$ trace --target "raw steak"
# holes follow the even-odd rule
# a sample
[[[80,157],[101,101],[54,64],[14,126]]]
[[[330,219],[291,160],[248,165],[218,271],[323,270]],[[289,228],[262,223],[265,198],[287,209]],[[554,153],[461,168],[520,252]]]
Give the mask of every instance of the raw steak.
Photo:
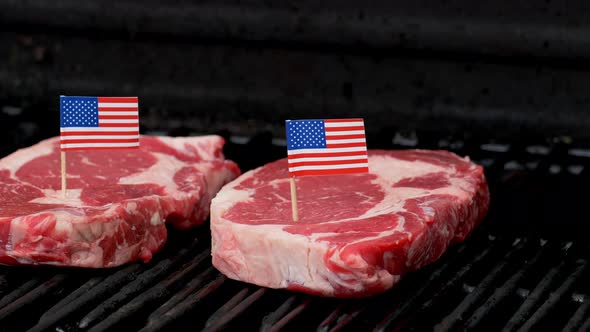
[[[489,194],[482,168],[449,152],[441,151],[409,150],[405,151],[369,151],[369,174],[296,178],[297,185],[300,222],[292,222],[286,159],[274,162],[243,175],[223,188],[212,202],[211,211],[212,253],[214,266],[230,278],[273,288],[283,288],[326,296],[343,297],[360,297],[382,292],[392,287],[404,273],[417,269],[438,259],[451,243],[464,240],[488,211]]]
[[[233,162],[225,160],[222,154],[223,138],[214,136],[179,138],[141,136],[141,149],[127,150],[114,150],[72,151],[67,153],[68,195],[64,200],[61,193],[59,138],[48,139],[28,148],[20,150],[0,160],[0,264],[45,264],[86,267],[110,267],[137,260],[147,261],[165,244],[167,233],[164,221],[169,222],[178,228],[184,229],[201,224],[208,216],[210,200],[223,185],[239,175],[239,169]]]

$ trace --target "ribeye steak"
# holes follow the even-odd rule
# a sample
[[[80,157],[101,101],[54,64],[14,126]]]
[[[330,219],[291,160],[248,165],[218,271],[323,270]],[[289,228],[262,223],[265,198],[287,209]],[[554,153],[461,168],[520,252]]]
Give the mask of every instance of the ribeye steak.
[[[200,224],[207,218],[211,199],[223,185],[239,175],[239,169],[233,162],[225,160],[222,153],[223,139],[217,136],[176,138],[141,136],[141,148],[132,150],[112,150],[68,151],[67,156],[67,198],[62,197],[60,179],[60,161],[59,138],[52,138],[16,152],[0,160],[0,264],[45,264],[86,267],[110,267],[136,260],[148,261],[165,243],[167,234],[164,222],[170,222],[182,230]]]
[[[285,159],[274,162],[245,174],[224,187],[212,201],[211,212],[212,251],[214,266],[231,278],[272,288],[284,288],[326,296],[343,297],[361,297],[381,292],[392,287],[404,273],[417,269],[439,258],[451,243],[464,240],[485,215],[489,204],[489,193],[482,167],[446,151],[407,150],[403,151],[369,151],[369,173],[356,175],[301,177],[296,179],[300,222],[292,222],[287,163]]]

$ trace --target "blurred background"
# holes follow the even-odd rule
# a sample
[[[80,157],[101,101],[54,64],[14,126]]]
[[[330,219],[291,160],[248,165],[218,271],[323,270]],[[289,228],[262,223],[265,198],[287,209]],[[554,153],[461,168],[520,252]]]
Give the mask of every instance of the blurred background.
[[[589,135],[590,75],[588,64],[590,57],[590,6],[584,1],[521,1],[501,0],[483,4],[466,0],[396,2],[386,1],[313,1],[213,0],[197,1],[125,0],[116,2],[61,0],[0,1],[1,42],[0,47],[0,140],[28,145],[27,137],[46,137],[58,134],[58,95],[139,95],[143,133],[194,134],[230,131],[231,135],[248,137],[265,131],[275,138],[282,138],[285,118],[365,117],[369,136],[392,131],[411,137],[424,132],[437,132],[437,137],[467,132],[504,141],[526,136],[538,139],[566,136],[584,139]]]

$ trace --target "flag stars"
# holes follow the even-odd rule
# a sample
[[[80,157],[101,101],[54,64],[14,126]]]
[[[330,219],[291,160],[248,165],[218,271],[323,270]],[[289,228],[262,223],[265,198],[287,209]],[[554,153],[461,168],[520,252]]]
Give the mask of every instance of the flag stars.
[[[323,120],[296,120],[287,122],[287,129],[288,149],[297,149],[308,148],[312,149],[317,148],[325,148],[326,146],[325,132]]]
[[[70,97],[62,99],[61,108],[61,127],[98,127],[98,103],[96,98],[85,98]]]

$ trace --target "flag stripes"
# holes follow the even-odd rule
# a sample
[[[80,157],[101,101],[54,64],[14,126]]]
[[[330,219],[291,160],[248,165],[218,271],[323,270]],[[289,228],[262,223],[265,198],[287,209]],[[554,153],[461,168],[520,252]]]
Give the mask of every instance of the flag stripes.
[[[60,142],[62,150],[68,150],[133,148],[139,146],[139,128],[138,97],[69,97],[61,96],[60,101],[61,124],[60,128],[61,136]]]
[[[368,172],[368,161],[364,123],[363,119],[331,119],[329,120],[301,120],[287,121],[288,159],[289,174],[293,176],[316,175],[328,175],[361,173]]]

